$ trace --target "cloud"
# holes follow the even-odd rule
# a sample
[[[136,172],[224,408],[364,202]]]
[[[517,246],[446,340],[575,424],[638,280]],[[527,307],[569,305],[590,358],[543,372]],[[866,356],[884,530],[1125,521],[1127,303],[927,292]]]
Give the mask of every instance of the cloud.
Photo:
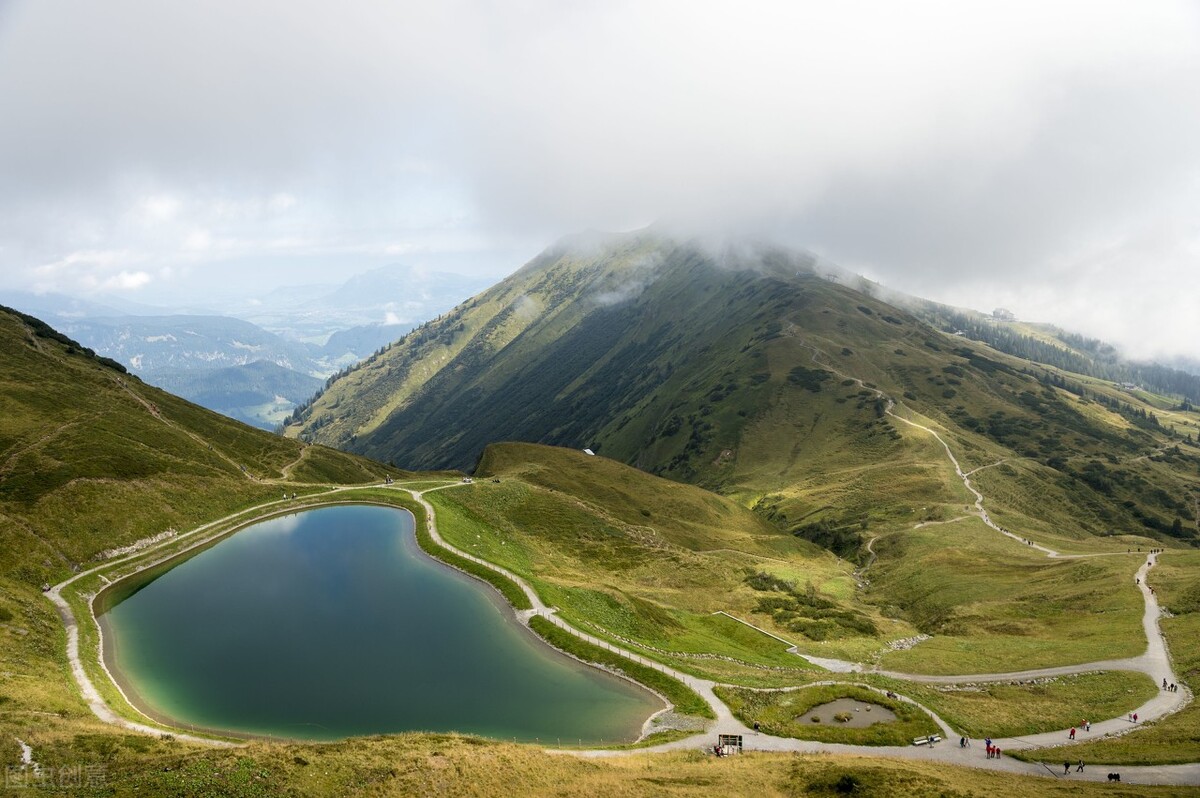
[[[1200,352],[1200,314],[1193,313],[1191,285],[1200,190],[1200,9],[1188,2],[798,2],[746,0],[485,3],[292,3],[285,14],[266,0],[185,5],[120,1],[64,7],[27,0],[4,6],[0,29],[0,280],[31,282],[73,252],[123,251],[131,274],[148,264],[181,269],[157,287],[198,292],[207,274],[292,282],[303,271],[363,270],[394,259],[492,273],[511,269],[558,236],[583,229],[630,229],[656,221],[669,229],[713,235],[753,235],[800,246],[901,289],[985,305],[1000,294],[1021,313],[1064,312],[1077,297],[1098,306],[1127,346]],[[1160,291],[1147,303],[1128,300],[1129,284]],[[1153,322],[1162,316],[1185,320],[1169,333]]]
[[[145,224],[156,224],[169,221],[175,217],[180,210],[181,202],[177,197],[165,195],[145,197],[138,205],[136,210],[140,221]]]
[[[98,287],[106,291],[113,290],[126,291],[141,288],[150,282],[153,278],[148,272],[142,271],[132,272],[124,270],[101,281]]]

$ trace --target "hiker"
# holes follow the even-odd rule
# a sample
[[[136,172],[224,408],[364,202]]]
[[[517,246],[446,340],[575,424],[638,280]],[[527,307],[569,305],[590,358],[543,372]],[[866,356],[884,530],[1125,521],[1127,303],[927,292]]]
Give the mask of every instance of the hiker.
[[[1001,758],[1001,749],[997,746],[993,747],[994,758],[998,759]]]
[[[1133,722],[1136,724],[1138,721],[1138,715],[1137,713],[1133,713],[1132,718]]]
[[[992,740],[990,737],[986,737],[988,738],[985,738],[985,742],[986,746],[990,749],[992,746]]]
[[[1073,741],[1076,737],[1076,728],[1072,727],[1069,732],[1069,739]]]
[[[934,739],[933,735],[928,735],[927,738],[927,745],[931,748],[933,747],[934,743]]]
[[[1084,763],[1082,759],[1080,759],[1077,767],[1075,772],[1080,773],[1084,771]]]
[[[1083,726],[1084,724],[1085,731],[1090,732],[1090,721],[1086,720],[1085,720]]]
[[[993,759],[993,746],[989,743],[986,747],[986,753],[987,759]]]
[[[1070,765],[1069,761],[1065,761],[1064,764],[1064,775],[1069,775],[1070,771]]]
[[[960,737],[960,749],[966,747],[966,738],[964,737]]]
[[[759,721],[754,721],[753,728],[756,733],[760,730],[760,725]]]
[[[1163,691],[1168,689],[1168,685],[1167,680],[1163,677],[1162,683],[1162,687]]]

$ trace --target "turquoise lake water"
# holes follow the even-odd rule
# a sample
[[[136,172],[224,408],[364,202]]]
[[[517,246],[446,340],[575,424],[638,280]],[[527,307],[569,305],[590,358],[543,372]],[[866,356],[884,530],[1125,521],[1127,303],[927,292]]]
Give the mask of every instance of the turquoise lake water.
[[[634,740],[644,720],[663,704],[647,691],[554,652],[516,622],[509,607],[488,587],[431,559],[416,547],[410,514],[390,508],[346,504],[263,521],[239,531],[153,580],[102,616],[110,649],[108,661],[140,706],[183,725],[248,734],[327,740],[356,735],[410,731],[454,731],[504,739],[597,743]]]

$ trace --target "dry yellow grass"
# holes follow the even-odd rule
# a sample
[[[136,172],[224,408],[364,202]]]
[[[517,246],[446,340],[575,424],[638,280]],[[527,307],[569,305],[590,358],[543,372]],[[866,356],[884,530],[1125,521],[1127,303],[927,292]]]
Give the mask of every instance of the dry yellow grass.
[[[116,739],[109,745],[98,745],[93,737],[79,736],[57,754],[103,767],[105,785],[93,793],[119,797],[136,795],[241,796],[466,796],[506,798],[513,796],[611,796],[622,798],[649,796],[753,796],[765,798],[846,794],[906,798],[921,796],[1020,796],[1024,798],[1113,794],[1110,785],[1025,777],[925,762],[866,757],[753,753],[720,759],[694,752],[628,756],[599,760],[546,752],[530,747],[452,736],[404,735],[395,737],[360,739],[325,745],[254,744],[238,750],[194,751],[172,742],[152,741],[142,744]],[[1194,788],[1121,786],[1119,795],[1194,796]]]

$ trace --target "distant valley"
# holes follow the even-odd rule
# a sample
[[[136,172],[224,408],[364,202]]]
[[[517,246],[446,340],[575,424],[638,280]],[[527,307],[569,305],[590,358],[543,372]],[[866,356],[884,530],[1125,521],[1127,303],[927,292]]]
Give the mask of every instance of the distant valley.
[[[0,302],[50,320],[56,327],[99,354],[117,360],[146,381],[223,414],[264,429],[275,429],[298,405],[311,398],[331,375],[357,362],[404,334],[418,322],[444,311],[479,287],[477,281],[455,275],[421,273],[398,266],[358,275],[340,286],[295,286],[232,304],[220,314],[187,307],[180,311],[136,305],[116,300],[86,300],[65,295],[12,292],[0,295]]]

